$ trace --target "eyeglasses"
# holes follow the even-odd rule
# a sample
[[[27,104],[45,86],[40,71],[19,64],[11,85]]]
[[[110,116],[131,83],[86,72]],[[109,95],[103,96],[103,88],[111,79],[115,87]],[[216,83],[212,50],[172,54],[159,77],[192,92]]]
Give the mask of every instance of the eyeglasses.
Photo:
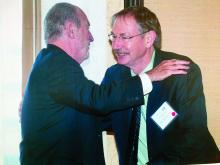
[[[121,39],[123,41],[131,39],[140,35],[142,35],[148,32],[149,31],[144,31],[146,32],[142,32],[142,33],[131,36],[126,36],[122,34],[118,36],[112,33],[112,31],[109,35],[108,33],[108,37],[111,42],[115,40],[117,38]]]

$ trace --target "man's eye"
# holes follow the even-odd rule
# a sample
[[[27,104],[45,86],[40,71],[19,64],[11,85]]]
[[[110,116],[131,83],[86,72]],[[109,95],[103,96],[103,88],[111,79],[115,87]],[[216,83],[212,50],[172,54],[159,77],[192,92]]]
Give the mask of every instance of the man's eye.
[[[118,37],[116,35],[112,35],[112,38],[116,39]]]
[[[121,36],[122,39],[129,39],[131,37],[127,36]]]

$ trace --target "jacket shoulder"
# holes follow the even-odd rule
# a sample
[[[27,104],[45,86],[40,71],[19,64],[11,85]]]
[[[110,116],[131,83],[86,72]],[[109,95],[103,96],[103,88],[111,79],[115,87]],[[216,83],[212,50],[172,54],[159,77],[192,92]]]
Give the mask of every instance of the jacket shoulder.
[[[129,70],[129,68],[123,65],[119,64],[115,64],[113,65],[106,70],[109,72],[117,72],[125,70]]]
[[[102,82],[103,84],[108,83],[112,81],[117,81],[128,77],[130,72],[130,69],[127,67],[123,65],[117,64],[114,65],[110,67],[106,70],[104,78]]]
[[[200,68],[192,59],[187,56],[178,54],[173,52],[169,52],[160,50],[157,50],[156,53],[157,59],[159,59],[159,61],[174,59],[181,60],[185,60],[190,62],[190,68],[189,72],[195,71],[199,71],[200,73]]]
[[[192,62],[192,60],[188,57],[184,55],[179,54],[172,52],[164,51],[160,50],[156,50],[156,54],[163,60],[175,59],[182,60],[186,60]]]

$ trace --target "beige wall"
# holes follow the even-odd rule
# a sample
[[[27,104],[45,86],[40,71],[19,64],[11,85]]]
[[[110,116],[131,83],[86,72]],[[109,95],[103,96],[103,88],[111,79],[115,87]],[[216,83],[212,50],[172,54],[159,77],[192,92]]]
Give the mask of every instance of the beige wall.
[[[194,1],[184,0],[145,0],[144,6],[147,7],[156,13],[161,24],[162,29],[163,45],[161,49],[171,51],[188,56],[200,66],[203,77],[203,82],[206,99],[208,118],[208,127],[218,146],[220,149],[220,111],[218,107],[220,107],[220,89],[218,83],[220,80],[220,0],[192,0]],[[109,1],[108,2],[108,17],[107,19],[110,23],[111,15],[116,11],[118,11],[123,8],[123,2],[120,0]],[[109,55],[109,66],[115,62],[111,55]],[[107,163],[111,164],[115,161],[113,157],[107,159]],[[109,54],[112,54],[109,46],[109,48]],[[112,142],[108,144],[113,143],[113,139]]]

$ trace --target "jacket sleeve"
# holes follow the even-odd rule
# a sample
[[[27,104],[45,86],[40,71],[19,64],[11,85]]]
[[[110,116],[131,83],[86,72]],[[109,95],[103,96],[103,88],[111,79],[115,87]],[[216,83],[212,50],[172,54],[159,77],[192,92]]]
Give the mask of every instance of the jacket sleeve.
[[[110,114],[105,115],[102,120],[102,130],[105,131],[113,131],[112,124],[112,113],[108,113]],[[109,69],[106,70],[108,71],[106,71],[103,79],[101,83],[103,85],[111,84],[113,82],[111,82],[112,80],[110,74],[111,76]]]
[[[140,78],[137,76],[121,82],[116,83],[112,83],[105,85],[98,85],[91,81],[86,78],[80,66],[75,64],[71,61],[64,61],[61,66],[61,62],[52,62],[56,65],[53,65],[52,69],[48,68],[48,72],[49,90],[51,96],[58,102],[65,105],[73,107],[81,111],[87,111],[92,112],[94,111],[100,113],[108,113],[119,109],[123,109],[132,106],[143,104],[143,91]]]

